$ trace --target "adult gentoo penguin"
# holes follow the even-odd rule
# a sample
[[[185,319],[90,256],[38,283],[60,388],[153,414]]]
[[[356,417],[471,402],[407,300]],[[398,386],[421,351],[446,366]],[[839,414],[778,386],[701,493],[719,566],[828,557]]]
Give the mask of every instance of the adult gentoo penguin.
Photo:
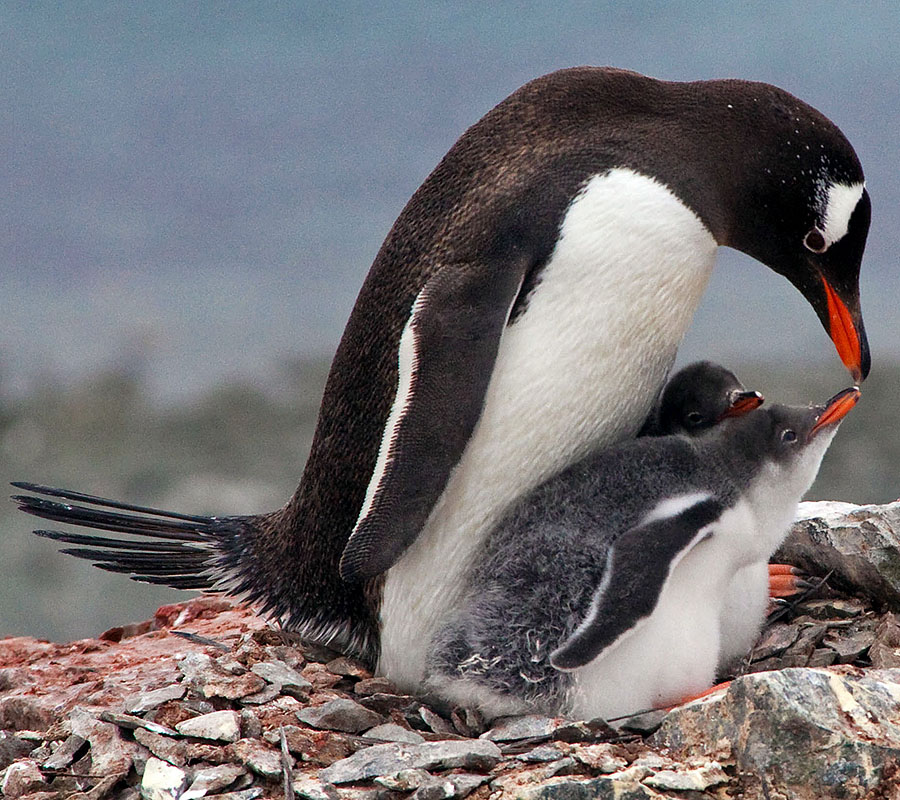
[[[721,659],[722,610],[735,575],[750,563],[765,562],[784,537],[842,417],[855,405],[860,393],[854,386],[815,408],[777,406],[755,410],[694,436],[677,435],[640,438],[603,450],[575,463],[522,498],[488,535],[459,602],[430,643],[425,684],[440,700],[479,707],[487,717],[534,712],[571,715],[579,719],[608,718],[672,704],[710,687]]]
[[[739,248],[789,279],[809,300],[851,372],[861,380],[869,370],[869,353],[859,305],[858,276],[871,211],[861,167],[848,141],[828,119],[788,93],[769,85],[732,80],[675,84],[615,69],[585,67],[559,71],[524,85],[464,133],[401,211],[365,281],[332,364],[309,457],[296,493],[284,507],[271,513],[231,518],[156,516],[151,520],[109,520],[110,511],[68,510],[69,504],[23,499],[25,509],[55,519],[169,540],[148,545],[89,547],[82,555],[150,581],[240,594],[306,637],[374,661],[401,686],[417,685],[424,665],[423,645],[456,595],[473,552],[508,504],[585,453],[636,434],[651,408],[708,280],[718,244]]]

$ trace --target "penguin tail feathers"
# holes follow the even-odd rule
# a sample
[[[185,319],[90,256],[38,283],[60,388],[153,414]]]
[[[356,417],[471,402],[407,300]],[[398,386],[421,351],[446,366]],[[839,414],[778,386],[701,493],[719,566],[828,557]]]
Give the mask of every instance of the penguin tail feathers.
[[[224,546],[250,518],[242,517],[214,517],[183,514],[111,500],[77,492],[15,481],[13,486],[33,494],[12,496],[20,510],[45,520],[124,535],[119,537],[71,533],[55,530],[34,530],[35,534],[72,546],[61,548],[61,552],[91,561],[99,568],[107,571],[128,574],[133,580],[191,590],[221,591],[227,588],[229,574]]]

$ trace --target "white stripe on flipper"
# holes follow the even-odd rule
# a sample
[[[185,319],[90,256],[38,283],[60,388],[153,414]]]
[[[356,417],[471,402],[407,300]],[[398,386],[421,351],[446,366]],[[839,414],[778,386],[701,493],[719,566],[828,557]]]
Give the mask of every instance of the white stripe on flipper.
[[[681,514],[690,508],[712,497],[709,493],[699,492],[694,492],[667,498],[659,502],[648,514],[643,517],[639,525],[643,526],[661,520],[673,518]]]
[[[419,360],[415,328],[419,314],[424,306],[427,288],[427,283],[417,296],[411,308],[410,315],[401,336],[398,351],[398,386],[394,401],[384,429],[378,456],[360,513],[354,528],[353,534],[365,520],[373,507],[384,480],[389,465],[393,459],[399,427],[407,412],[412,399],[414,383]]]
[[[836,183],[827,186],[827,197],[823,217],[823,236],[828,247],[843,238],[847,233],[851,216],[863,194],[865,184],[861,182],[852,184]]]

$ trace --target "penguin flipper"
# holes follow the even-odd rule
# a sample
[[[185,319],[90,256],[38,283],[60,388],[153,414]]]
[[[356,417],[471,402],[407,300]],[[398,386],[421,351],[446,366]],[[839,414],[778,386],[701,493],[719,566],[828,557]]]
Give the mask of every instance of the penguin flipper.
[[[480,416],[502,334],[528,264],[444,266],[428,280],[416,298],[400,340],[398,388],[384,431],[380,451],[359,517],[343,553],[340,568],[344,580],[357,581],[377,575],[391,567],[418,535],[464,450]]]
[[[578,627],[550,656],[551,665],[564,671],[584,666],[641,624],[654,610],[665,584],[678,561],[708,536],[707,526],[720,516],[723,505],[708,495],[697,493],[666,502],[677,503],[664,517],[652,512],[642,524],[628,530],[614,541],[607,555],[606,567],[587,614]]]

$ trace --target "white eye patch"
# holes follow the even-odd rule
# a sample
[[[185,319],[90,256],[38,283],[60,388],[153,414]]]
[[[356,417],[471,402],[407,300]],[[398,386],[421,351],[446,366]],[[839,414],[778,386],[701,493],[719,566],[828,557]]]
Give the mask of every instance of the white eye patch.
[[[821,231],[825,241],[825,249],[841,239],[847,233],[851,216],[862,196],[866,184],[862,183],[847,184],[841,183],[835,183],[825,186],[825,204],[823,216],[823,225]]]

